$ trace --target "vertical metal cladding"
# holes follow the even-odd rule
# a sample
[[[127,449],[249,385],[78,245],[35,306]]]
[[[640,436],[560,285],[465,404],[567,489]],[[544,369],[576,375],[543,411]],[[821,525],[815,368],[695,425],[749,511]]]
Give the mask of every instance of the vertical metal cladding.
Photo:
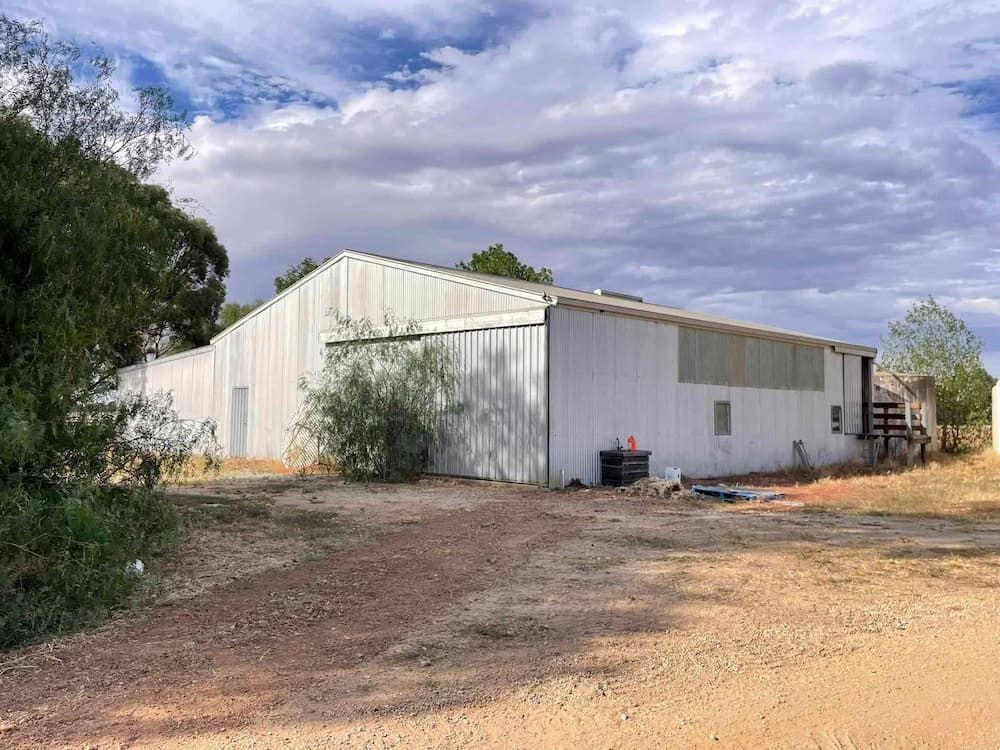
[[[251,427],[246,449],[248,457],[283,457],[303,401],[300,380],[320,371],[323,365],[324,347],[320,334],[333,328],[333,312],[380,322],[388,309],[400,318],[422,321],[445,317],[509,311],[541,306],[537,302],[487,289],[481,289],[413,270],[397,268],[376,262],[347,257],[340,259],[215,341],[217,376],[214,396],[223,447],[229,449],[231,418],[231,388],[249,384],[249,416]]]
[[[214,375],[215,355],[213,347],[208,346],[167,357],[148,363],[122,369],[118,373],[118,390],[122,393],[137,393],[150,395],[160,391],[169,392],[173,398],[173,407],[181,419],[200,419],[213,418],[217,416],[213,408],[212,387]]]
[[[863,433],[863,411],[862,356],[846,354],[843,357],[843,378],[844,404],[843,417],[845,434],[855,435]]]
[[[231,415],[229,455],[235,457],[241,457],[246,456],[247,450],[249,423],[249,388],[244,385],[232,388],[230,416]]]
[[[827,463],[849,460],[859,452],[857,439],[830,432],[830,405],[843,403],[842,356],[828,347],[800,346],[754,337],[719,335],[683,337],[684,326],[555,305],[549,312],[550,359],[549,409],[549,485],[577,478],[588,484],[599,481],[598,453],[635,434],[640,449],[652,450],[650,472],[660,475],[666,466],[678,466],[689,477],[710,477],[783,467],[792,464],[792,441],[802,439],[816,462]],[[715,402],[729,402],[729,434],[716,434]],[[704,382],[683,382],[685,373]],[[694,360],[683,366],[685,356]]]
[[[350,258],[339,262],[347,280],[348,297],[344,311],[354,319],[366,318],[375,321],[381,321],[388,310],[400,318],[420,321],[446,317],[492,312],[504,312],[536,307],[537,303],[501,292],[476,287],[412,270],[406,270],[369,261]]]
[[[528,325],[428,335],[424,339],[443,342],[454,355],[458,371],[456,393],[457,411],[443,415],[440,440],[431,459],[431,471],[435,473],[505,481],[542,484],[546,482],[547,421],[546,394],[545,325]]]

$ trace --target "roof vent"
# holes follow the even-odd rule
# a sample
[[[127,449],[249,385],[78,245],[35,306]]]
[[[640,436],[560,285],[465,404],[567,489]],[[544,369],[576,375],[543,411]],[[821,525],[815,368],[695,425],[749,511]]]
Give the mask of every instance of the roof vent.
[[[618,298],[641,303],[644,301],[642,297],[619,292],[601,289],[594,289],[593,293],[602,296]]]

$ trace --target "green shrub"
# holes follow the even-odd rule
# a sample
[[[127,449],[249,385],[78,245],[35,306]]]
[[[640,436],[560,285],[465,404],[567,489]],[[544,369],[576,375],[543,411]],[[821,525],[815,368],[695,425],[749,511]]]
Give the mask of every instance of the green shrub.
[[[224,295],[222,280],[229,268],[226,253],[209,226],[175,206],[164,187],[142,183],[163,162],[186,153],[185,119],[174,114],[167,93],[153,87],[135,91],[134,108],[121,109],[111,61],[99,54],[86,60],[77,46],[52,41],[38,25],[0,16],[0,647],[8,647],[88,623],[119,602],[132,583],[123,567],[130,559],[156,553],[177,536],[177,518],[153,489],[164,473],[182,464],[211,428],[182,422],[163,399],[108,399],[118,367],[143,360],[146,352],[207,342]]]
[[[42,636],[66,632],[98,621],[129,592],[136,579],[125,574],[128,561],[158,553],[175,543],[179,527],[175,510],[160,494],[146,487],[82,484],[74,486],[50,483],[0,488],[0,626],[0,648],[8,648],[38,639]]]
[[[161,553],[175,544],[180,530],[177,512],[154,488],[163,474],[185,463],[196,450],[213,461],[218,451],[214,423],[179,420],[166,393],[147,397],[132,395],[81,406],[67,422],[79,436],[46,463],[0,477],[0,626],[0,650],[85,626],[101,619],[127,595],[137,579],[126,574],[126,563]]]
[[[416,325],[387,316],[381,326],[340,316],[335,320],[339,342],[329,347],[324,370],[317,379],[301,383],[305,393],[304,417],[297,426],[300,433],[315,441],[343,475],[356,481],[399,481],[421,475],[439,438],[442,415],[457,409],[454,398],[456,371],[454,357],[439,337],[418,335]]]

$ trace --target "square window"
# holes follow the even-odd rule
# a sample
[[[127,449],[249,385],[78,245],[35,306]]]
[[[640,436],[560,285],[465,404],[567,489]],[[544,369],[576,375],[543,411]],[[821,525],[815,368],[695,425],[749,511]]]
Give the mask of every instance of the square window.
[[[842,405],[831,405],[831,428],[833,433],[839,434],[843,432],[842,421]]]
[[[731,406],[729,401],[714,401],[714,417],[715,435],[731,435]]]

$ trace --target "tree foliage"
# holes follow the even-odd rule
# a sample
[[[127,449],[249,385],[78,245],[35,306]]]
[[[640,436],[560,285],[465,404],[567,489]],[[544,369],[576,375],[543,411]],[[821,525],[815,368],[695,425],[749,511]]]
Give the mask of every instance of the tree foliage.
[[[79,623],[118,600],[130,584],[122,575],[124,562],[167,543],[177,528],[168,504],[152,489],[163,472],[186,460],[211,427],[181,423],[168,404],[142,398],[110,399],[106,390],[115,383],[115,367],[140,359],[153,330],[196,339],[202,335],[202,315],[190,311],[202,306],[214,322],[225,255],[210,229],[172,206],[165,190],[139,181],[161,159],[178,152],[161,119],[118,112],[99,74],[96,88],[73,84],[69,48],[49,42],[36,28],[0,19],[0,602],[0,648]]]
[[[274,285],[275,293],[279,294],[310,273],[329,260],[329,255],[318,262],[311,257],[307,256],[303,260],[296,264],[290,265],[286,270],[284,274],[280,275],[274,279]]]
[[[131,396],[109,403],[84,405],[77,409],[78,440],[46,467],[48,476],[24,474],[0,479],[0,602],[0,649],[31,641],[41,635],[66,631],[98,620],[130,590],[134,582],[124,568],[130,560],[157,553],[175,544],[179,528],[176,512],[154,488],[164,474],[184,466],[196,450],[214,461],[218,451],[214,423],[179,420],[168,395],[160,394],[150,398]]]
[[[227,253],[208,224],[175,207],[165,189],[137,181],[150,175],[159,163],[188,156],[184,116],[173,111],[169,94],[157,88],[136,88],[134,108],[122,108],[114,81],[114,65],[102,54],[83,61],[81,50],[73,44],[52,40],[37,23],[23,23],[0,16],[0,124],[11,138],[31,131],[49,149],[43,154],[32,145],[33,160],[22,159],[6,165],[22,183],[9,185],[7,210],[23,212],[26,221],[33,210],[53,218],[60,209],[69,216],[71,207],[87,211],[86,200],[117,200],[116,208],[107,210],[102,220],[108,225],[121,220],[126,234],[121,244],[131,243],[132,263],[141,269],[125,269],[125,278],[134,278],[133,270],[149,272],[143,282],[142,315],[135,315],[132,335],[119,341],[115,349],[115,364],[123,365],[208,342],[225,295],[224,280],[229,270]],[[20,189],[19,201],[35,198],[33,206],[15,206],[9,202]],[[64,180],[74,181],[75,195],[59,183]],[[37,197],[28,192],[33,182],[41,183]],[[143,227],[142,238],[127,232]],[[22,258],[34,251],[22,244]],[[129,184],[124,191],[114,185],[115,181]],[[80,284],[88,283],[88,276],[80,276]]]
[[[218,318],[217,330],[223,330],[229,327],[250,313],[265,302],[259,299],[249,303],[227,302],[221,307]]]
[[[394,481],[416,477],[424,470],[440,433],[442,416],[457,408],[454,398],[456,367],[452,353],[439,341],[417,336],[415,324],[402,322],[389,316],[380,327],[367,320],[356,321],[339,315],[335,324],[340,343],[329,348],[325,368],[319,377],[302,383],[305,394],[305,416],[299,425],[301,431],[318,442],[322,453],[330,456],[340,472],[350,479],[361,481]]]
[[[192,217],[172,204],[167,193],[162,188],[146,185],[151,199],[148,211],[160,230],[159,245],[149,248],[155,252],[156,275],[149,290],[150,305],[133,338],[118,353],[118,363],[126,365],[207,344],[217,331],[216,321],[221,312],[226,293],[224,279],[229,270],[227,250],[218,240],[212,227],[202,219]]]
[[[461,261],[455,265],[458,269],[549,285],[554,283],[552,270],[542,266],[538,271],[529,265],[520,262],[515,254],[505,249],[502,243],[497,243],[489,246],[486,250],[474,253],[469,261]]]
[[[942,430],[942,449],[953,450],[960,444],[962,427],[987,423],[990,419],[991,399],[990,393],[994,380],[987,371],[982,360],[982,342],[961,319],[931,296],[912,306],[901,321],[890,322],[888,334],[881,341],[881,366],[892,371],[932,375],[935,380],[937,404],[937,420]]]
[[[190,148],[185,135],[187,118],[174,110],[171,96],[160,87],[134,88],[135,101],[132,107],[121,107],[119,91],[114,84],[114,64],[102,53],[85,60],[79,46],[51,39],[38,21],[26,24],[0,15],[0,122],[27,118],[35,129],[53,143],[70,143],[82,155],[93,160],[118,163],[140,178],[148,177],[157,165],[167,160],[188,156]]]

